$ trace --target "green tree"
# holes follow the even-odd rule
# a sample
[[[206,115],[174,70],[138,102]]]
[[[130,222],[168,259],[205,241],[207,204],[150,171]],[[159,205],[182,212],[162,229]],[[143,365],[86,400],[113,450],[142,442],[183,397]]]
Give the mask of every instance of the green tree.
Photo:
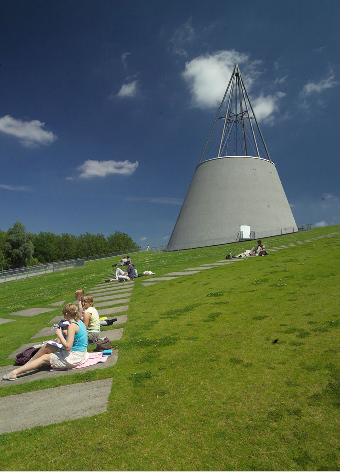
[[[57,260],[57,250],[56,243],[57,237],[53,233],[45,232],[41,232],[37,235],[33,235],[34,257],[41,263],[53,262]]]
[[[26,229],[24,225],[20,222],[16,222],[13,227],[8,229],[3,248],[5,256],[8,260],[11,268],[17,268],[21,267],[26,266],[28,261],[30,260],[33,254],[34,248],[30,235],[26,233]]]
[[[108,236],[107,240],[108,242],[108,252],[121,252],[130,250],[135,249],[140,249],[140,248],[132,239],[132,238],[125,233],[117,231],[115,231],[115,233]]]
[[[67,260],[74,259],[78,257],[77,248],[77,237],[73,235],[71,235],[67,233],[62,233],[62,235],[58,237],[57,242],[58,246],[57,250],[58,258],[57,260]]]
[[[7,262],[6,264],[5,256],[3,248],[5,241],[7,233],[7,232],[0,230],[0,270],[5,270],[7,267]]]

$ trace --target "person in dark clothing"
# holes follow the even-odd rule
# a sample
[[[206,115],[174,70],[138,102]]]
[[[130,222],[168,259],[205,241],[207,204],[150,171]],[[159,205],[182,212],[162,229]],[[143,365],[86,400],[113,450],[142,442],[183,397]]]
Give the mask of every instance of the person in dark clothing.
[[[131,281],[132,280],[133,280],[135,276],[135,269],[133,265],[130,260],[130,264],[128,266],[127,270],[127,274]]]

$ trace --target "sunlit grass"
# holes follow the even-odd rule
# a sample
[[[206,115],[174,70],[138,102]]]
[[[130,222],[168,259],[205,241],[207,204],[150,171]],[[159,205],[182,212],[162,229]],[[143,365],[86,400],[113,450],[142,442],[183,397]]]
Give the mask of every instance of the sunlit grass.
[[[78,381],[83,382],[113,376],[113,385],[107,413],[93,417],[1,436],[1,467],[7,470],[322,470],[339,470],[339,437],[340,377],[338,344],[340,317],[338,304],[340,244],[339,235],[309,242],[270,253],[270,247],[286,245],[339,231],[340,227],[330,227],[266,240],[270,256],[249,259],[147,287],[142,286],[143,276],[135,281],[123,338],[114,344],[119,351],[118,363],[112,368],[26,384],[2,387],[0,393],[5,395]],[[40,276],[30,282],[30,295],[20,288],[21,281],[0,288],[0,296],[7,292],[0,316],[6,317],[17,286],[24,296],[24,308],[73,297],[74,288],[84,285],[89,289],[111,271],[112,259],[85,264],[85,268],[68,271],[66,277]],[[139,271],[151,269],[158,275],[223,259],[230,250],[237,255],[252,244],[240,244],[154,255],[146,252],[133,255]],[[7,342],[1,363],[8,363],[7,354],[30,337],[25,332],[37,332],[54,316],[53,312],[0,326],[0,333]],[[73,439],[65,448],[65,440],[71,433]],[[53,298],[54,286],[59,288]]]

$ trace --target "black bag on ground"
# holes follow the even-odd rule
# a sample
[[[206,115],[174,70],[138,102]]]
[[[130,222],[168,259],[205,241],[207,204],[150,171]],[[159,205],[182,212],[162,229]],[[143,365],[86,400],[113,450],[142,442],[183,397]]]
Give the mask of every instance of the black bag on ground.
[[[22,352],[18,354],[17,353],[16,359],[14,363],[16,365],[23,365],[27,363],[35,354],[39,349],[40,348],[29,347],[31,348],[28,348]]]
[[[104,337],[104,338],[98,341],[97,342],[96,348],[93,350],[96,352],[100,352],[108,349],[112,349],[112,345],[110,340],[106,337]]]

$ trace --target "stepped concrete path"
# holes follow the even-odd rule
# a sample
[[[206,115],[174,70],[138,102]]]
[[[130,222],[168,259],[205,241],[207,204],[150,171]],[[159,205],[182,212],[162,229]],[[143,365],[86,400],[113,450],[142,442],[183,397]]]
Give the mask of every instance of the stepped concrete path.
[[[66,416],[68,420],[81,418],[85,416],[92,416],[106,411],[108,399],[112,384],[112,377],[104,380],[80,383],[22,394],[8,396],[0,398],[0,434],[12,432],[34,427],[57,423],[63,421]],[[35,371],[22,374],[15,382],[0,382],[0,387],[12,384],[19,384],[47,378],[52,378],[65,375],[78,374],[85,371],[112,367],[118,360],[118,350],[113,350],[112,355],[108,357],[106,362],[101,363],[81,369],[73,369],[66,371],[51,371],[47,366]],[[207,270],[246,259],[220,260],[211,264],[203,264],[199,267],[189,268],[167,274],[161,277],[151,277],[141,284],[147,286],[176,279],[185,276],[193,276],[201,270]],[[111,298],[113,293],[117,294],[123,284],[112,281],[101,284],[97,284],[92,291],[96,301],[104,302],[106,306],[110,306],[115,299]],[[123,335],[123,328],[116,328],[116,325],[125,323],[128,315],[119,315],[114,325],[102,330],[102,335],[108,337],[112,341],[119,341]],[[33,316],[55,310],[51,308],[32,308],[9,314],[23,316]],[[311,242],[322,237],[321,237],[269,249],[268,252],[289,248],[295,245]],[[130,295],[126,293],[121,297],[121,303],[126,304],[119,307],[109,307],[108,310],[128,310],[128,298],[123,298]],[[39,331],[33,338],[49,336],[52,331],[50,326]],[[7,358],[14,359],[17,353],[34,344],[34,343],[22,345]],[[1,377],[12,370],[10,366],[2,366],[0,370]],[[128,287],[131,292],[134,282],[124,282],[124,289]],[[61,306],[65,301],[58,301],[49,306]],[[50,323],[60,321],[61,315],[53,319]],[[14,321],[10,319],[3,319],[0,324]],[[333,233],[326,236],[330,237],[339,233]],[[59,411],[64,411],[61,419]],[[104,314],[105,310],[100,310],[100,314]],[[66,396],[69,401],[65,403]],[[83,399],[80,403],[79,397]]]
[[[10,313],[9,316],[15,315],[18,316],[26,316],[31,317],[40,314],[55,310],[53,309],[55,308],[31,308],[29,309],[21,310],[19,311]]]
[[[113,378],[103,380],[81,383],[15,395],[14,400],[12,395],[0,399],[0,434],[9,433],[39,426],[43,426],[63,422],[66,418],[68,421],[84,417],[88,417],[103,413],[107,410],[108,397],[110,393]],[[13,407],[13,402],[15,406],[15,414]]]
[[[9,322],[16,321],[11,319],[6,319],[0,318],[0,324],[4,324]]]

